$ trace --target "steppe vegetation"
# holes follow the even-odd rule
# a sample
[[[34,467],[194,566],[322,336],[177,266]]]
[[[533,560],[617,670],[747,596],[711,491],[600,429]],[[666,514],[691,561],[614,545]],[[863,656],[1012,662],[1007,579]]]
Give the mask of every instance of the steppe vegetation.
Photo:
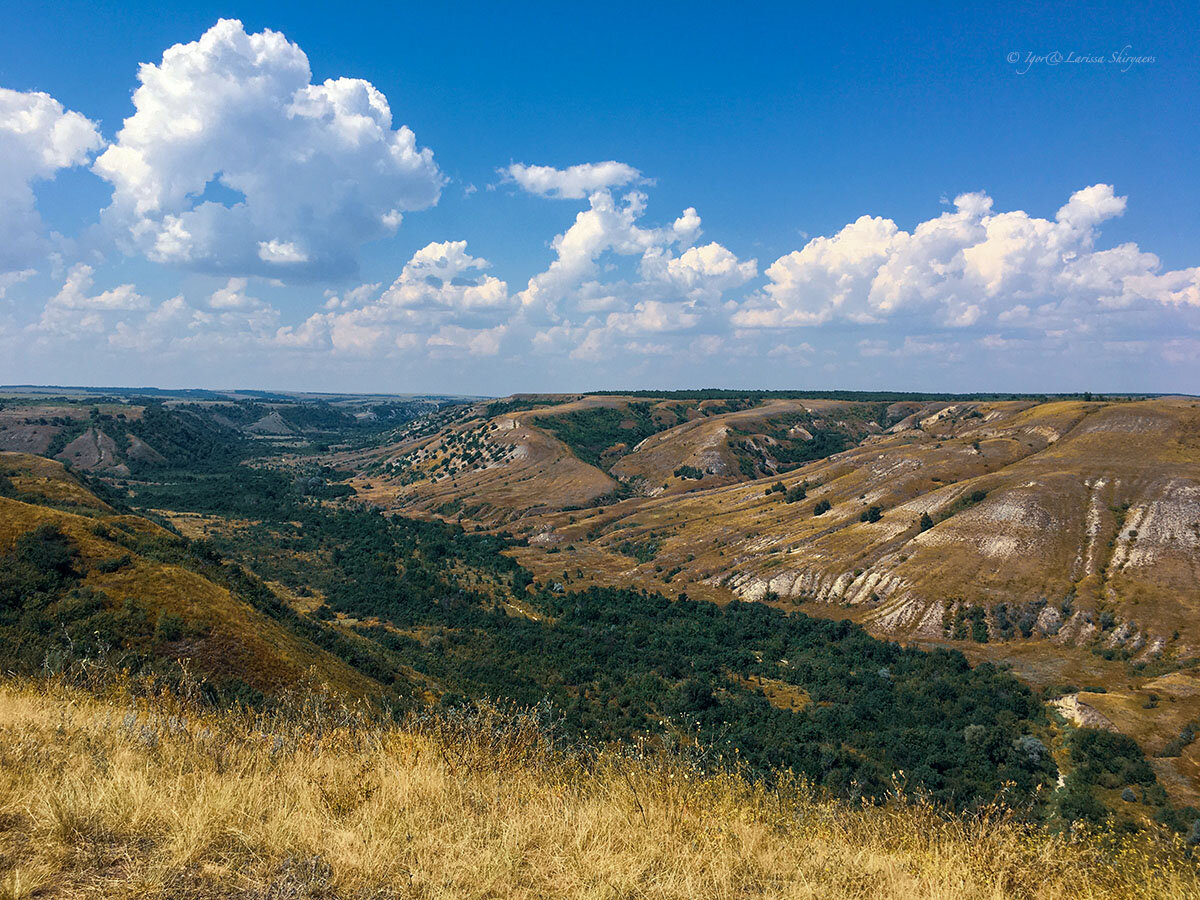
[[[920,798],[892,795],[882,804],[846,804],[791,776],[767,785],[732,767],[712,768],[691,748],[595,747],[562,744],[540,711],[479,706],[392,722],[308,688],[269,712],[215,711],[188,694],[129,684],[86,690],[60,680],[9,681],[0,687],[0,894],[6,898],[600,898],[1062,898],[1195,897],[1200,878],[1181,841],[1088,834],[1052,835],[992,805],[965,816],[947,816]]]

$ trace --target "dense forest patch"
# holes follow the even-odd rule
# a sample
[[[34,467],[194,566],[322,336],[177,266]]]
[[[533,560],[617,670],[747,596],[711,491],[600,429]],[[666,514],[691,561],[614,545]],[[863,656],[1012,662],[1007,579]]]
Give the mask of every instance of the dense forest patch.
[[[653,416],[651,404],[634,402],[621,409],[602,407],[533,418],[533,424],[548,431],[565,444],[583,461],[605,470],[646,438],[675,424],[660,421]]]

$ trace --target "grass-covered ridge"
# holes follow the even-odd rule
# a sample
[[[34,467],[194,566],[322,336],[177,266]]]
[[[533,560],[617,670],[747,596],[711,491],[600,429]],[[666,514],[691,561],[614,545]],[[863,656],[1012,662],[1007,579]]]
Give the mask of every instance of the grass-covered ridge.
[[[99,696],[56,681],[0,683],[0,895],[9,898],[461,898],[827,898],[1058,898],[1195,897],[1200,890],[1195,864],[1178,843],[1152,839],[1049,835],[993,807],[967,817],[945,816],[921,800],[894,796],[883,806],[844,804],[791,777],[766,787],[733,768],[710,768],[692,752],[562,745],[537,710],[506,712],[488,706],[391,723],[312,691],[272,714],[218,712],[178,695],[110,688]]]

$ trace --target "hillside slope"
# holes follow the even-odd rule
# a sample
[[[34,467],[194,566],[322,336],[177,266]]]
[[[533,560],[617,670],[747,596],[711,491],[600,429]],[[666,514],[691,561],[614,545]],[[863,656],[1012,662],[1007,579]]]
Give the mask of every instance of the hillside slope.
[[[112,392],[78,390],[58,396],[45,396],[45,392],[0,392],[0,451],[28,452],[59,459],[76,469],[117,478],[172,467],[195,469],[211,465],[210,454],[254,455],[258,449],[302,450],[334,440],[360,441],[458,402],[449,398],[298,395],[261,396],[187,391],[172,395],[141,396],[137,392],[119,390]]]
[[[1195,897],[1200,889],[1195,863],[1168,841],[1066,839],[1022,826],[997,810],[967,818],[946,818],[925,804],[894,799],[886,806],[837,803],[790,778],[768,789],[731,771],[708,771],[687,753],[563,752],[536,713],[505,714],[492,709],[395,725],[376,724],[358,711],[317,701],[292,716],[238,717],[160,699],[152,701],[117,695],[102,700],[61,686],[0,683],[0,889],[11,898],[213,898],[506,897],[801,898],[1064,898]]]
[[[857,607],[880,632],[912,639],[951,639],[965,616],[976,634],[993,640],[1036,635],[1075,646],[1102,636],[1106,647],[1140,659],[1194,655],[1200,645],[1200,402],[1182,397],[1120,403],[1068,401],[858,404],[836,401],[772,400],[743,409],[705,413],[705,403],[656,402],[604,396],[487,417],[471,413],[440,430],[350,461],[366,471],[359,494],[382,505],[484,523],[509,522],[544,546],[619,545],[654,532],[655,568],[680,566],[679,580],[724,585],[746,600],[774,597]],[[839,427],[841,450],[804,462],[803,452],[766,441],[784,425],[802,445]],[[749,446],[781,456],[737,469]]]
[[[10,671],[53,669],[85,657],[170,676],[181,661],[218,688],[249,699],[284,691],[314,670],[319,678],[353,694],[379,694],[382,687],[297,632],[298,621],[263,587],[239,569],[190,548],[178,536],[143,517],[119,513],[56,462],[21,454],[0,453],[0,635],[3,639],[3,669]]]
[[[950,415],[865,442],[855,449],[802,468],[781,480],[786,488],[805,485],[805,500],[793,504],[751,485],[683,498],[669,504],[647,504],[605,527],[613,542],[632,529],[658,526],[663,535],[660,564],[692,556],[684,571],[728,586],[745,599],[781,598],[862,607],[878,631],[910,638],[952,638],[965,613],[974,628],[976,608],[986,614],[975,634],[982,639],[1040,636],[1057,643],[1080,645],[1102,638],[1105,647],[1138,659],[1191,658],[1200,644],[1200,405],[1192,400],[1160,400],[1114,405],[1046,404],[1029,409],[972,408],[973,417]],[[823,500],[829,510],[814,515]]]

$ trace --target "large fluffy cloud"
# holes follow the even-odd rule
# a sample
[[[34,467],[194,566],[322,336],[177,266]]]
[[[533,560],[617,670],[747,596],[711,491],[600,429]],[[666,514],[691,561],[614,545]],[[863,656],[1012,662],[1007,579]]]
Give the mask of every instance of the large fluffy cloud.
[[[725,292],[741,287],[757,275],[757,260],[741,260],[733,253],[719,243],[712,242],[703,246],[689,248],[677,257],[657,251],[644,255],[642,271],[644,277],[670,286],[682,296],[694,301],[717,301]]]
[[[554,310],[558,303],[585,280],[598,274],[597,261],[600,256],[609,251],[622,255],[640,255],[667,242],[669,238],[657,229],[644,229],[636,224],[645,211],[646,196],[638,191],[630,192],[618,202],[609,190],[599,190],[589,196],[589,209],[579,213],[571,227],[554,238],[552,246],[556,254],[548,269],[532,278],[520,296],[523,305]]]
[[[404,126],[395,129],[387,98],[366,80],[339,77],[313,85],[308,60],[300,48],[275,31],[247,34],[239,20],[221,20],[197,41],[168,48],[159,65],[143,64],[133,99],[136,112],[124,122],[115,142],[97,159],[93,170],[113,184],[113,199],[103,218],[128,244],[153,260],[202,270],[292,278],[337,275],[354,270],[358,245],[394,231],[404,211],[425,208],[437,202],[444,181],[428,149],[418,149],[413,131]]]
[[[50,179],[60,170],[85,164],[92,153],[104,144],[94,123],[79,113],[65,110],[61,103],[46,93],[16,91],[0,88],[0,273],[22,272],[38,263],[46,251],[43,225],[36,209],[33,185],[36,181]]]
[[[612,161],[578,164],[561,170],[553,167],[515,163],[498,171],[505,179],[514,182],[527,191],[541,196],[570,199],[582,199],[595,191],[629,185],[643,180],[641,172],[628,164]]]
[[[899,313],[927,314],[940,327],[956,327],[1028,315],[1032,311],[1080,314],[1095,308],[1121,309],[1143,302],[1200,306],[1200,268],[1161,272],[1160,259],[1131,243],[1096,251],[1097,225],[1124,212],[1127,198],[1116,196],[1111,185],[1098,184],[1075,192],[1052,220],[1032,216],[1022,211],[994,212],[991,198],[979,192],[956,197],[953,210],[904,232],[891,219],[863,216],[831,237],[820,237],[775,261],[766,271],[768,284],[732,317],[739,327],[813,326],[838,318],[861,323],[878,322]]]
[[[489,265],[486,260],[473,257],[466,252],[466,241],[433,242],[415,253],[396,280],[383,294],[381,303],[398,308],[411,309],[443,309],[465,311],[505,308],[510,304],[506,283],[494,276],[481,274]]]

